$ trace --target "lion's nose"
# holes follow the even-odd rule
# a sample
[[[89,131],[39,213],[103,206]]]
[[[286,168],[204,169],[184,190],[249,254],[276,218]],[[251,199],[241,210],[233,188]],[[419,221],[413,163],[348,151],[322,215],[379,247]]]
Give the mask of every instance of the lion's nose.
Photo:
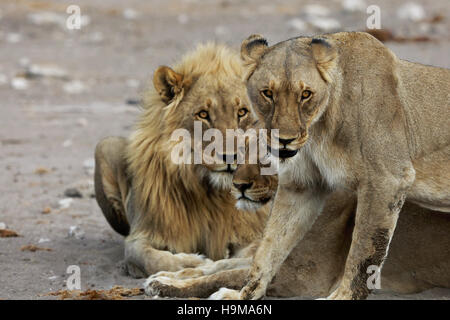
[[[239,191],[244,192],[248,189],[253,185],[253,182],[249,182],[251,183],[233,183],[234,187],[239,190]]]
[[[237,160],[237,154],[222,154],[218,153],[216,154],[219,159],[223,160],[224,163],[229,164],[234,164]]]
[[[295,140],[295,138],[287,139],[285,139],[279,138],[279,142],[284,145],[285,149],[286,147],[289,143],[290,143]]]

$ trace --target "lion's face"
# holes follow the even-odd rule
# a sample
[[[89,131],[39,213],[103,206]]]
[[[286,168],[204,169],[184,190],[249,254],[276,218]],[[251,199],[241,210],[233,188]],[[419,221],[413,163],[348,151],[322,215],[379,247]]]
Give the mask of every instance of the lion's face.
[[[188,91],[180,104],[180,109],[184,110],[184,116],[183,127],[194,133],[194,122],[197,121],[201,123],[203,134],[209,129],[213,129],[224,139],[221,142],[223,152],[217,152],[213,150],[206,152],[208,147],[215,138],[207,139],[210,141],[202,141],[201,147],[203,152],[204,159],[211,155],[208,162],[203,160],[202,166],[206,168],[211,181],[214,185],[220,188],[227,189],[231,186],[232,174],[236,169],[237,163],[237,153],[235,147],[231,152],[227,152],[226,139],[227,129],[235,130],[242,126],[250,125],[254,121],[249,110],[249,100],[246,91],[245,85],[240,78],[231,78],[223,79],[219,81],[211,76],[206,76],[197,80]],[[192,134],[192,147],[196,143]],[[193,147],[192,152],[196,152]]]
[[[257,117],[249,111],[249,101],[245,84],[242,79],[239,57],[236,58],[239,65],[235,70],[228,70],[226,75],[214,72],[210,72],[196,75],[180,74],[167,67],[160,67],[154,74],[154,85],[171,110],[167,112],[166,121],[170,128],[182,128],[188,130],[190,134],[191,158],[203,175],[207,176],[210,182],[216,187],[222,189],[231,189],[232,176],[237,166],[237,159],[236,142],[231,151],[227,149],[226,137],[228,129],[235,130],[241,127],[249,127]],[[222,146],[221,152],[212,147],[212,141]],[[180,98],[175,107],[171,107],[172,103],[178,99],[177,94]],[[202,158],[197,162],[199,154]],[[207,60],[201,62],[208,64]],[[222,137],[216,141],[217,136]]]
[[[243,42],[241,51],[243,59],[249,66],[247,88],[253,106],[264,122],[267,129],[279,129],[279,158],[284,159],[295,156],[300,148],[307,142],[310,128],[320,118],[326,107],[330,95],[329,76],[325,65],[334,59],[334,54],[331,49],[331,45],[324,40],[300,38],[284,42],[269,48],[265,40],[257,36],[253,36]]]
[[[232,194],[237,201],[236,206],[238,209],[246,211],[255,211],[267,203],[274,198],[277,188],[277,184],[278,180],[276,175],[260,175],[260,166],[257,164],[240,164],[237,168],[233,176],[233,181]]]

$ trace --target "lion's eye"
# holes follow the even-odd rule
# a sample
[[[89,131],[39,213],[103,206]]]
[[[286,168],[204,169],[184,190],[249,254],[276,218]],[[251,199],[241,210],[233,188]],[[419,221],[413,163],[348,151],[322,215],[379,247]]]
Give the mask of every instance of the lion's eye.
[[[249,111],[245,108],[242,108],[238,110],[238,116],[240,117],[244,117],[248,112]]]
[[[272,100],[273,98],[273,92],[269,89],[264,89],[266,90],[262,90],[261,93],[263,96],[265,98],[269,100]]]
[[[198,117],[200,117],[202,119],[208,119],[209,117],[209,115],[207,111],[205,110],[201,110],[201,111],[197,113]]]
[[[307,99],[312,95],[312,92],[308,90],[304,90],[302,93],[302,100]]]

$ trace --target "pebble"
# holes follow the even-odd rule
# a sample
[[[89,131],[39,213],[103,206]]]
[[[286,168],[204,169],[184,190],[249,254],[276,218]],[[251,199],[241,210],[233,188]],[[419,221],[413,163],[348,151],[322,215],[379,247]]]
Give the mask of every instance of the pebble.
[[[401,19],[415,21],[419,21],[424,19],[425,17],[425,11],[422,6],[416,3],[410,2],[399,7],[397,11],[397,16]]]
[[[74,80],[67,83],[63,86],[63,90],[67,93],[72,94],[79,94],[85,91],[86,91],[86,87],[81,81],[77,80]]]
[[[223,26],[217,26],[214,31],[216,36],[224,36],[229,33],[229,31],[227,27]]]
[[[79,239],[79,240],[84,239],[85,235],[85,232],[78,226],[70,226],[68,234],[68,237]]]
[[[38,242],[39,244],[42,243],[50,242],[51,240],[47,238],[40,238]]]
[[[37,77],[49,77],[65,79],[68,75],[67,71],[56,65],[48,64],[33,64],[29,66],[28,65],[26,72],[26,76],[30,78]]]
[[[338,20],[331,18],[322,18],[318,19],[311,19],[307,21],[314,27],[324,32],[328,32],[340,29],[341,28],[341,24]]]
[[[83,164],[83,168],[84,168],[86,173],[89,175],[93,175],[94,173],[95,163],[95,159],[93,158],[88,159],[84,160]]]
[[[123,16],[125,19],[132,20],[136,19],[138,16],[138,12],[133,9],[129,8],[126,8],[123,12]]]
[[[60,209],[65,209],[69,208],[72,205],[74,200],[71,198],[65,198],[58,201],[58,202]]]
[[[66,148],[72,146],[73,143],[72,140],[68,139],[64,141],[62,145],[65,149]]]
[[[367,7],[367,4],[362,0],[343,0],[342,5],[343,9],[346,11],[351,12],[366,11]]]
[[[4,74],[0,74],[0,86],[3,85],[7,84],[8,83],[8,79],[6,75]]]
[[[299,31],[303,31],[307,29],[306,24],[302,19],[298,18],[293,18],[287,22],[289,26]]]
[[[329,9],[326,7],[319,5],[308,5],[304,7],[303,11],[306,15],[311,16],[313,16],[318,17],[316,16],[323,17],[328,16],[330,13],[330,9]]]
[[[17,43],[21,41],[22,39],[22,35],[18,33],[8,33],[6,37],[6,41],[10,43]]]
[[[28,82],[25,78],[21,77],[14,77],[11,81],[11,86],[13,89],[20,90],[24,90],[28,88],[29,87]]]
[[[1,222],[0,223],[0,230],[8,229],[7,228],[7,227],[5,223]]]
[[[83,196],[81,192],[78,189],[74,188],[67,188],[64,192],[64,196],[71,198],[82,198]]]

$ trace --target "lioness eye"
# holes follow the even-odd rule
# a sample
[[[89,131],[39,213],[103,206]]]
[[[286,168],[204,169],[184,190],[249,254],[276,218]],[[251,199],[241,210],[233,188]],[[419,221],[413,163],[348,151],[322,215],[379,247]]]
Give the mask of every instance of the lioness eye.
[[[302,99],[306,99],[310,97],[312,93],[312,92],[308,90],[304,90],[302,93]]]
[[[271,90],[267,89],[263,90],[262,89],[261,94],[267,99],[272,100],[273,96],[273,92]]]
[[[209,117],[209,115],[207,111],[203,110],[202,110],[196,114],[198,115],[198,116],[203,119],[208,119]]]
[[[238,116],[241,117],[245,116],[248,112],[249,111],[245,108],[242,108],[238,110]]]

